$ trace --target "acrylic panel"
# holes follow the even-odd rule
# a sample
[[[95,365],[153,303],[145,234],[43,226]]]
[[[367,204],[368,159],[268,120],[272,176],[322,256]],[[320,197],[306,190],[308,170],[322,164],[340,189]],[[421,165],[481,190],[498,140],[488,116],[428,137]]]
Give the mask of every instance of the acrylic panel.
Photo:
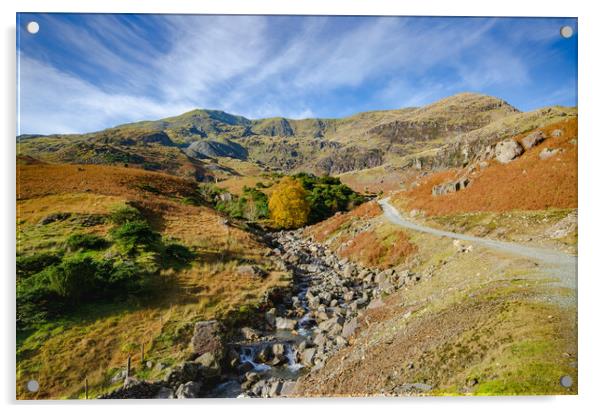
[[[21,13],[17,15],[17,68],[16,399],[170,398],[491,395],[577,394],[577,18],[555,18],[197,15]]]

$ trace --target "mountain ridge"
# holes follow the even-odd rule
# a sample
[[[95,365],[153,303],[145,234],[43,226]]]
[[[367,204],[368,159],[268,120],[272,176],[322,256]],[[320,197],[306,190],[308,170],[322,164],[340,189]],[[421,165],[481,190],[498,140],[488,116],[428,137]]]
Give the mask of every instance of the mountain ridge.
[[[546,122],[546,116],[555,118],[564,111],[569,117],[571,110],[548,108],[530,112],[521,112],[502,99],[477,93],[466,92],[443,98],[426,106],[362,112],[344,118],[321,118],[291,119],[283,117],[252,119],[218,110],[206,109],[195,109],[182,114],[153,121],[143,121],[124,124],[92,133],[63,135],[22,135],[17,137],[20,153],[48,162],[85,163],[126,163],[148,169],[162,169],[162,156],[178,164],[211,162],[221,158],[232,158],[251,162],[268,171],[304,171],[322,174],[336,174],[376,167],[413,154],[451,145],[450,153],[464,135],[479,135],[474,131],[485,130],[488,136],[480,140],[489,141],[500,135],[494,125],[498,125],[505,134],[511,130],[503,124],[503,119],[521,119],[531,113],[543,122],[531,122],[535,128]],[[199,179],[215,180],[215,174],[199,168],[192,174]],[[168,172],[179,174],[178,169],[172,165]],[[435,166],[447,160],[432,162]],[[191,168],[185,168],[189,177]]]

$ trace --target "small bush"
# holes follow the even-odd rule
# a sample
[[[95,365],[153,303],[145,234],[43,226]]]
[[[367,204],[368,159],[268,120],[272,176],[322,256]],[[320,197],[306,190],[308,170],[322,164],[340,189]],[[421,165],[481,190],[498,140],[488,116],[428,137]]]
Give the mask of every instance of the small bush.
[[[165,246],[164,251],[164,255],[166,259],[174,261],[183,264],[187,263],[194,258],[194,253],[187,247],[181,244],[175,243],[170,243]]]
[[[140,221],[144,221],[144,218],[138,209],[128,205],[127,205],[116,208],[112,211],[108,219],[115,225],[122,225],[129,222]]]
[[[76,254],[65,258],[60,265],[48,268],[47,273],[50,290],[62,297],[78,301],[83,298],[93,293],[98,286],[101,277],[98,277],[99,272],[101,274],[109,270],[104,263],[95,261],[92,257],[81,254]]]
[[[41,253],[23,256],[17,256],[16,261],[17,278],[23,278],[28,277],[45,269],[46,268],[58,263],[61,261],[61,254],[47,252],[45,253]]]
[[[93,234],[73,234],[67,239],[66,244],[67,248],[71,251],[84,250],[98,250],[106,248],[108,246],[108,242],[103,238],[97,235]]]
[[[110,232],[111,236],[124,252],[129,254],[135,251],[137,247],[155,247],[160,240],[160,235],[151,229],[148,223],[141,221],[129,221],[116,228],[111,229]]]

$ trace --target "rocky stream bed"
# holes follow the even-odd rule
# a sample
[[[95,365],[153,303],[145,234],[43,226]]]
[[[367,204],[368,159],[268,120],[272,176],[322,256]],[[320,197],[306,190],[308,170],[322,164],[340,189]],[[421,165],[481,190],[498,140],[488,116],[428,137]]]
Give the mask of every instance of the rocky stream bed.
[[[272,247],[270,258],[284,270],[291,271],[293,278],[293,288],[278,300],[260,316],[262,321],[257,325],[241,327],[236,340],[223,340],[223,326],[217,321],[203,321],[195,324],[191,345],[191,359],[181,365],[166,369],[164,379],[156,382],[140,381],[133,377],[124,378],[124,386],[100,398],[190,398],[213,397],[263,397],[294,396],[297,379],[308,372],[321,369],[329,357],[348,344],[358,328],[358,318],[365,308],[383,306],[380,296],[418,278],[408,271],[396,273],[393,269],[382,271],[370,269],[340,258],[322,245],[304,237],[301,230],[266,234],[266,240]]]

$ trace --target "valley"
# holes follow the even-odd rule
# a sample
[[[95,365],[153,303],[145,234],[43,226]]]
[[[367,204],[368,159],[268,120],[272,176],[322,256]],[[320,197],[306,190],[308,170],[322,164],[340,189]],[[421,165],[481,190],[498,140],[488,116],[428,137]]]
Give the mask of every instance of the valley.
[[[559,394],[577,394],[576,262],[577,258],[577,108],[551,107],[523,113],[496,97],[464,92],[423,107],[367,112],[340,119],[251,119],[213,110],[196,110],[165,119],[127,124],[84,135],[17,136],[17,398],[31,398],[25,383],[35,377],[42,387],[33,398],[145,398]],[[573,378],[570,387],[559,384],[564,375]]]

